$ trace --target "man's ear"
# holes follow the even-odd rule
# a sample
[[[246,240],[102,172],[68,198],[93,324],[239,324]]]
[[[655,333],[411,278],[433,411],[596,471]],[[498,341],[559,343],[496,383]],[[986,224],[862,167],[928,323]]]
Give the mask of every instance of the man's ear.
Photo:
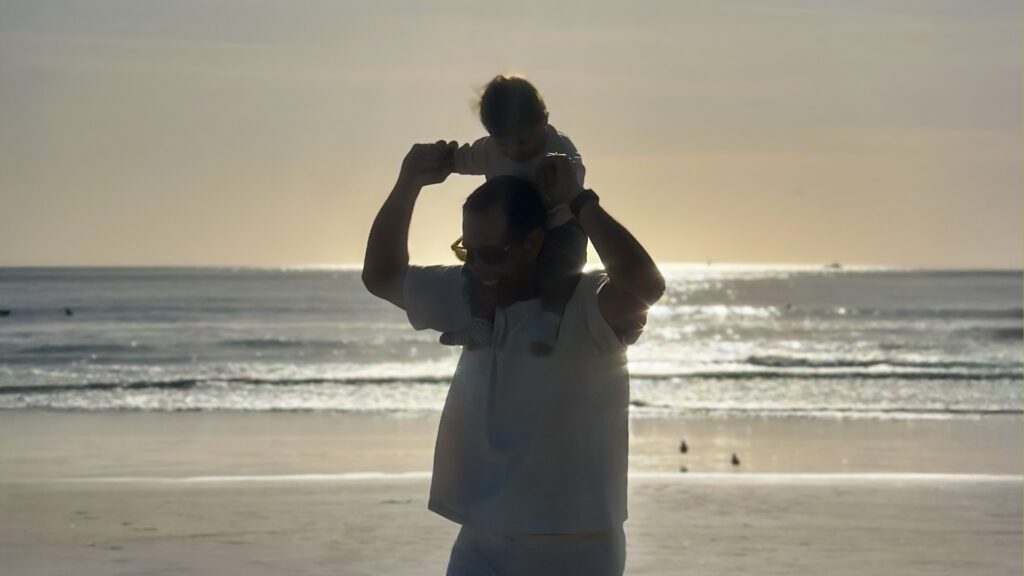
[[[525,248],[527,254],[531,260],[535,260],[538,256],[543,245],[545,232],[543,228],[537,228],[528,234],[525,240]]]

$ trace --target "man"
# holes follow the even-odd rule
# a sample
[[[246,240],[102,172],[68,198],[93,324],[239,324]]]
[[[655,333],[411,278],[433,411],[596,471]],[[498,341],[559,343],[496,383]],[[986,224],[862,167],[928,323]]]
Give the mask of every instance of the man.
[[[524,327],[530,318],[542,312],[534,263],[543,247],[545,212],[543,200],[531,183],[515,177],[492,178],[470,195],[464,206],[462,250],[466,261],[496,304],[492,345],[463,351],[446,400],[437,437],[429,509],[463,526],[452,550],[447,574],[556,574],[621,575],[624,567],[628,436],[628,379],[626,347],[637,340],[646,320],[646,310],[662,296],[665,281],[645,249],[600,206],[595,192],[579,187],[570,158],[553,155],[542,167],[542,187],[549,203],[568,203],[599,255],[608,273],[584,273],[567,305],[553,356],[532,356]],[[371,226],[362,278],[369,291],[405,310],[413,328],[446,331],[465,324],[472,316],[462,290],[463,277],[458,267],[408,265],[408,231],[416,199],[424,186],[443,182],[448,176],[446,142],[414,145],[404,159],[398,181]]]

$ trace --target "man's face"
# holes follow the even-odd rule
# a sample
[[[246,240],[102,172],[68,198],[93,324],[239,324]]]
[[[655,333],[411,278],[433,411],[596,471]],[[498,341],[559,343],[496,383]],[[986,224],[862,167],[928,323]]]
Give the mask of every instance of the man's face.
[[[494,206],[482,212],[466,211],[463,217],[463,245],[468,251],[467,264],[486,290],[495,292],[497,304],[504,306],[528,296],[525,291],[532,280],[534,264],[543,241],[543,230],[536,230],[523,239],[517,240],[509,236],[505,212],[500,206]]]
[[[524,162],[536,156],[543,150],[547,138],[546,122],[542,122],[533,127],[511,135],[493,138],[505,156],[516,162]]]

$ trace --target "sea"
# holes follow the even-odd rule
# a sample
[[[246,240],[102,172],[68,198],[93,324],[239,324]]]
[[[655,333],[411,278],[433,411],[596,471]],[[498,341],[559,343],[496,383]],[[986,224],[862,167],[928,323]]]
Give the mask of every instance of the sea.
[[[0,410],[107,411],[347,411],[400,415],[439,412],[461,349],[439,345],[436,332],[412,330],[402,311],[368,294],[355,267],[321,267],[280,269],[228,268],[7,268],[0,268]],[[872,268],[700,265],[663,265],[668,287],[663,299],[651,309],[645,333],[629,351],[631,413],[637,417],[672,414],[745,415],[821,418],[972,418],[1021,413],[1024,375],[1022,271],[917,270]]]

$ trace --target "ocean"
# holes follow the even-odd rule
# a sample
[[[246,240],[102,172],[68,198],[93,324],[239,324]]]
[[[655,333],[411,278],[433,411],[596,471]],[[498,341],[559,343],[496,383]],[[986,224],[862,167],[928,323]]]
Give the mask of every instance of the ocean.
[[[0,325],[0,410],[283,411],[318,410],[409,414],[440,411],[461,349],[438,345],[436,332],[411,330],[402,312],[366,293],[357,269],[135,268],[0,268]],[[646,332],[630,351],[631,411],[635,416],[698,413],[705,415],[751,414],[822,418],[972,418],[1023,412],[1022,272],[670,265],[663,267],[669,289],[651,312]]]

